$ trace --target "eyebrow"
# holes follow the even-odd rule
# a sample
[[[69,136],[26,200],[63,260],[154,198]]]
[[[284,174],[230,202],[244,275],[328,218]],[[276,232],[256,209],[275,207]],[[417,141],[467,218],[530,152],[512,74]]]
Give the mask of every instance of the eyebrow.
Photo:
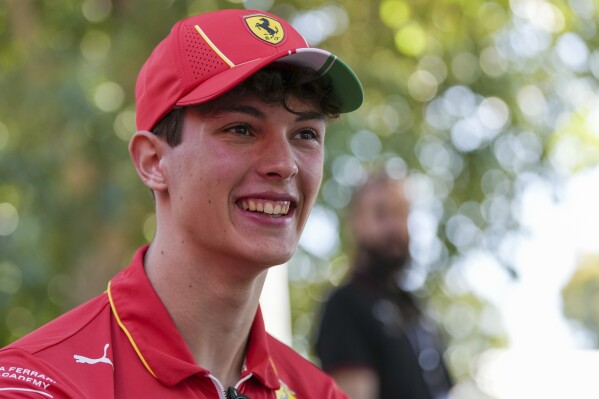
[[[215,114],[218,114],[226,112],[233,112],[245,114],[258,118],[265,118],[267,115],[260,110],[254,107],[246,105],[226,105],[215,110]],[[292,113],[296,116],[296,122],[306,121],[311,120],[317,120],[326,121],[326,117],[322,113],[310,111],[305,112]]]
[[[296,114],[296,121],[301,122],[299,121],[313,120],[317,120],[326,121],[326,117],[322,113],[314,112],[302,112]]]
[[[267,115],[255,107],[244,105],[227,105],[218,108],[215,111],[216,114],[231,112],[246,114],[258,118],[263,118]]]

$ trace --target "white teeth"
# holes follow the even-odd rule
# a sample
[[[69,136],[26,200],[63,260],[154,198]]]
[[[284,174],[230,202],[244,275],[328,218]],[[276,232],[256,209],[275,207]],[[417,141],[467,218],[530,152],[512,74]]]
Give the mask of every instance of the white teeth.
[[[264,212],[268,214],[273,214],[273,205],[271,203],[267,202],[264,206]]]
[[[239,204],[242,209],[247,211],[256,212],[262,212],[266,214],[275,216],[280,215],[285,215],[289,213],[290,207],[290,201],[273,201],[257,199],[242,199]]]

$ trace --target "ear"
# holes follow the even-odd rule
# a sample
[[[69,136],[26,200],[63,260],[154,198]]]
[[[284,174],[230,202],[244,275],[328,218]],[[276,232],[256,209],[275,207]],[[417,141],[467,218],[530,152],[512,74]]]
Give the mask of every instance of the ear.
[[[167,187],[164,172],[161,161],[164,154],[165,148],[169,145],[157,136],[150,132],[146,131],[138,131],[132,137],[129,144],[129,153],[138,174],[144,184],[153,191],[164,191]]]

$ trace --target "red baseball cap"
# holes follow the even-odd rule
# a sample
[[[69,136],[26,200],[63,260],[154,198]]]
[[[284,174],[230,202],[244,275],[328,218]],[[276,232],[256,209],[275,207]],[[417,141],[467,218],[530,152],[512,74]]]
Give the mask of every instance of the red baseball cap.
[[[277,16],[263,11],[253,10],[228,9],[193,16],[177,22],[167,37],[159,43],[141,69],[136,84],[136,121],[138,130],[150,130],[174,107],[204,103],[221,95],[264,67],[274,62],[281,62],[309,67],[322,75],[330,78],[335,93],[341,102],[341,112],[349,112],[359,108],[363,99],[362,86],[352,70],[336,56],[324,50],[310,47],[306,40],[287,22]]]

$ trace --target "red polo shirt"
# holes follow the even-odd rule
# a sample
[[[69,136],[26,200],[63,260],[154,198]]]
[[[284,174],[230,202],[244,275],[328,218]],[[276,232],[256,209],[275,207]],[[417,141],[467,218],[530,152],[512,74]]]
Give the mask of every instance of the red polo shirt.
[[[146,276],[142,262],[147,246],[137,251],[131,265],[112,278],[105,293],[76,308],[37,330],[0,350],[0,398],[125,398],[129,399],[164,398],[225,398],[221,384],[209,371],[196,364],[190,351]],[[347,398],[328,376],[291,349],[265,332],[262,316],[258,310],[251,328],[244,370],[236,387],[241,393],[252,399],[308,399]]]

